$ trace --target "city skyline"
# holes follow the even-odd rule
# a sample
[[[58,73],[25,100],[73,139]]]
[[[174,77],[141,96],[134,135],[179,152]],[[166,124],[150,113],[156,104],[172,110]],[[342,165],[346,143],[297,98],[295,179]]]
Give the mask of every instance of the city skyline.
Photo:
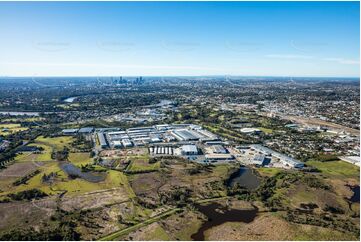
[[[359,77],[359,34],[359,2],[193,2],[61,2],[15,3],[0,2],[0,28],[3,36],[8,36],[0,40],[0,76],[186,76],[223,75],[244,76]]]

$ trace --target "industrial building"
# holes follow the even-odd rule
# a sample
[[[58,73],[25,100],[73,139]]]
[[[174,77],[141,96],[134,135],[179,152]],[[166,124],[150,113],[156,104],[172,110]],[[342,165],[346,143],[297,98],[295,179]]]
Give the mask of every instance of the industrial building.
[[[353,164],[357,166],[360,166],[360,156],[342,156],[338,158],[349,163]]]
[[[98,132],[97,135],[99,143],[101,148],[107,148],[108,146],[107,140],[106,139],[104,133],[100,132]]]
[[[205,159],[207,162],[211,162],[226,161],[231,161],[235,159],[233,155],[229,154],[218,154],[212,153],[214,154],[207,154],[205,155]]]
[[[132,147],[133,145],[132,141],[131,141],[128,139],[123,139],[122,142],[123,146],[126,147]]]
[[[261,154],[262,155],[255,155],[252,160],[252,163],[257,166],[266,166],[270,164],[271,160],[271,158],[267,157],[266,156]]]
[[[302,168],[304,165],[305,164],[293,158],[275,151],[272,151],[274,150],[268,148],[261,145],[252,145],[249,147],[254,150],[267,156],[271,156],[277,158],[282,163],[286,166],[292,167],[295,168]]]
[[[62,134],[65,135],[76,135],[78,133],[79,129],[64,129],[63,131],[62,129]]]
[[[89,134],[94,132],[94,128],[92,127],[86,127],[79,129],[79,131],[78,132],[82,134]]]
[[[151,155],[170,155],[170,156],[174,155],[174,149],[173,147],[165,146],[151,146],[150,148],[149,146],[149,151]]]
[[[184,145],[180,147],[181,151],[181,154],[186,156],[189,155],[198,155],[199,153],[198,149],[196,145]]]
[[[220,145],[214,145],[209,147],[212,149],[212,153],[219,154],[224,154],[228,153],[227,149]]]
[[[189,131],[190,130],[184,129],[178,129],[171,131],[171,133],[177,140],[182,141],[194,141],[199,140],[200,137],[198,137]]]

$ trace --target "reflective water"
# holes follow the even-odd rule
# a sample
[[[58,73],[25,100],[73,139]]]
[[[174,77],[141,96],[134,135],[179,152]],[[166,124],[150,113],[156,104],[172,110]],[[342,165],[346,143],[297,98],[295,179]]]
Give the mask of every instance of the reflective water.
[[[252,169],[245,167],[241,166],[236,172],[232,173],[226,182],[227,187],[228,186],[232,186],[236,183],[237,183],[244,187],[253,190],[251,189],[255,189],[260,185],[260,181],[258,177],[253,173]]]
[[[100,182],[105,180],[106,174],[99,173],[95,172],[82,172],[81,169],[72,164],[67,162],[64,162],[60,164],[61,169],[69,175],[70,177],[75,178],[80,178],[90,182],[94,182],[95,183]]]
[[[204,232],[209,229],[227,222],[240,222],[249,223],[253,221],[257,215],[258,211],[258,208],[240,210],[234,209],[228,209],[217,203],[213,203],[206,205],[200,205],[198,204],[194,206],[209,219],[205,222],[204,222],[197,232],[190,237],[194,240],[203,241],[205,238]]]

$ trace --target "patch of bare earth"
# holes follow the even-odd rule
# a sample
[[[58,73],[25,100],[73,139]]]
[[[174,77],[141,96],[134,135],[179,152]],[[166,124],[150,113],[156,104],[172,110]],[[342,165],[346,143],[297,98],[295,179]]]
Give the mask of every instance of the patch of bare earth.
[[[163,185],[165,181],[164,180],[159,172],[150,172],[152,173],[148,173],[132,175],[132,179],[130,180],[130,184],[134,192],[141,201],[145,204],[153,205],[157,205],[159,202],[159,196],[158,192],[159,188]]]
[[[28,224],[35,226],[49,219],[51,215],[55,214],[56,206],[56,197],[50,197],[44,199],[29,201],[23,201],[7,203],[0,203],[0,231],[2,231],[15,228],[15,227],[28,226]]]
[[[204,221],[205,217],[202,214],[196,213],[192,211],[187,210],[179,214],[174,214],[159,222],[169,236],[171,240],[192,240],[191,235],[197,232],[199,228]]]
[[[255,220],[249,224],[238,222],[235,223],[231,222],[223,224],[208,230],[205,233],[207,240],[213,240],[217,241],[222,240],[262,240],[266,241],[275,240],[292,240],[292,228],[287,222],[282,219],[267,213],[264,213],[255,218]]]
[[[26,175],[31,172],[35,170],[37,167],[38,166],[31,162],[27,162],[25,163],[15,163],[4,169],[0,171],[0,181],[5,180],[7,180],[13,178],[19,178]]]
[[[90,192],[83,195],[72,197],[74,196],[67,196],[63,197],[60,204],[60,208],[66,211],[82,210],[89,209],[93,209],[101,207],[108,205],[124,202],[129,200],[128,194],[126,190],[122,188],[117,188],[113,189],[105,190],[94,192]]]

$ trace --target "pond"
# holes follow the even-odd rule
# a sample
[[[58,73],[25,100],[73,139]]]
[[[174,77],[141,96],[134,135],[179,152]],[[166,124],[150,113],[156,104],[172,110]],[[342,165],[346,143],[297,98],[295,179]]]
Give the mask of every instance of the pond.
[[[62,162],[60,165],[61,169],[65,172],[71,177],[76,178],[80,178],[90,182],[97,183],[105,180],[106,174],[103,174],[95,172],[82,172],[81,169],[74,165],[68,162]]]
[[[39,112],[23,112],[19,111],[21,112],[13,111],[1,111],[0,114],[14,116],[24,116],[22,115],[31,116],[39,116]]]
[[[63,100],[63,101],[68,103],[72,103],[77,97],[70,97]]]
[[[352,197],[348,200],[352,203],[360,203],[360,186],[358,185],[354,186],[349,186],[349,187],[353,192],[353,194]]]
[[[205,238],[204,232],[209,229],[227,222],[240,222],[249,223],[253,221],[257,215],[258,211],[257,206],[252,209],[246,209],[242,210],[234,209],[228,209],[217,203],[210,203],[212,204],[204,205],[196,204],[195,207],[203,214],[209,219],[202,224],[198,231],[191,236],[192,240],[203,241]]]
[[[258,177],[253,173],[252,169],[242,166],[236,172],[232,173],[228,179],[227,178],[226,184],[228,187],[232,186],[237,183],[246,188],[251,190],[255,189],[260,185],[260,181]]]

